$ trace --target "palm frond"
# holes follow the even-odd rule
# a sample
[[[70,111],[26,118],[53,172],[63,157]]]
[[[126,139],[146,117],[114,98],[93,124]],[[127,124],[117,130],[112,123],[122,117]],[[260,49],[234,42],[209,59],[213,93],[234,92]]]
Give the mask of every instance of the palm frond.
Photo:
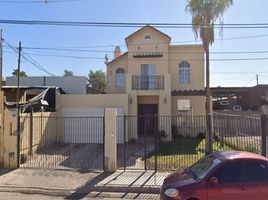
[[[222,37],[223,29],[223,15],[226,10],[233,4],[233,0],[187,0],[187,5],[185,9],[188,12],[192,15],[192,29],[194,33],[196,38],[199,37],[202,39],[203,43],[210,44],[214,43],[214,23],[218,20],[221,25],[220,30],[220,34]]]

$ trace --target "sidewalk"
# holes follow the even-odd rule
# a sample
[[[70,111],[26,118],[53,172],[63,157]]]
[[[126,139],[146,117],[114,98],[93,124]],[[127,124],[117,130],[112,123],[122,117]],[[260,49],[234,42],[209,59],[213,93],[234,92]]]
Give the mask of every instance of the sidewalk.
[[[30,169],[20,168],[9,172],[0,170],[0,191],[31,193],[63,196],[69,199],[78,199],[91,193],[102,192],[128,193],[153,194],[159,194],[159,190],[163,180],[169,173],[165,172],[139,171],[118,171],[114,173],[96,172],[81,172],[61,170]]]

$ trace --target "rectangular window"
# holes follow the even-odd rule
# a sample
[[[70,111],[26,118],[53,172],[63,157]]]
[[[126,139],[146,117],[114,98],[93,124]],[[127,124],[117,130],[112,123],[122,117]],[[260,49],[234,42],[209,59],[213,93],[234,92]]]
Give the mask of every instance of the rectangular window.
[[[246,161],[246,182],[253,182],[264,181],[268,181],[268,167],[267,163],[262,162],[258,161]]]
[[[242,168],[243,164],[242,161],[231,161],[223,164],[220,167],[212,176],[218,178],[220,184],[228,184],[241,183],[242,181]]]
[[[182,84],[190,84],[190,69],[179,69],[179,83]]]
[[[153,64],[141,64],[141,82],[140,84],[142,89],[154,89],[156,85],[155,74],[155,65]]]
[[[190,84],[190,63],[186,62],[188,61],[184,61],[180,63],[179,66],[179,84]]]

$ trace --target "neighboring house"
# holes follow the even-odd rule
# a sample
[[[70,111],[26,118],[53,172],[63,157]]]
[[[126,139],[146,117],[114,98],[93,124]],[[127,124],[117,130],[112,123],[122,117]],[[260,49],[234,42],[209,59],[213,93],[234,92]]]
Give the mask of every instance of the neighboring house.
[[[87,92],[87,78],[82,76],[62,77],[58,77],[52,76],[50,77],[20,77],[20,86],[52,86],[61,88],[65,93],[72,94],[86,94]],[[6,85],[9,86],[17,86],[17,77],[7,77],[6,80]]]
[[[242,110],[261,110],[262,105],[267,105],[268,103],[268,85],[255,85],[257,86],[249,87],[217,87],[211,88],[211,92],[214,99],[214,109],[219,109],[217,110],[225,109],[234,110],[234,106],[238,105],[242,107]],[[224,101],[228,100],[227,101],[228,105],[232,105],[226,107],[222,106],[220,107],[218,106],[218,102],[223,100]]]
[[[23,112],[28,112],[30,111],[29,107],[31,106],[33,111],[36,112],[44,111],[51,112],[51,111],[55,111],[56,105],[56,96],[60,94],[64,94],[65,93],[61,90],[62,89],[57,87],[39,86],[20,86],[19,89],[19,102],[21,106]],[[5,106],[8,108],[16,108],[17,96],[17,86],[3,86],[2,89],[4,92],[5,102]],[[45,100],[48,105],[42,107],[40,104],[40,100]]]
[[[119,47],[115,48],[113,61],[107,62],[107,94],[128,94],[129,102],[129,107],[128,111],[129,115],[142,115],[146,114],[169,115],[179,115],[183,114],[196,115],[205,115],[204,78],[204,51],[202,45],[170,45],[171,38],[167,35],[152,27],[147,25],[129,36],[125,39],[128,51],[122,54]]]
[[[234,107],[238,107],[239,106],[237,102],[237,98],[231,97],[223,97],[225,98],[213,99],[213,110],[234,110]]]

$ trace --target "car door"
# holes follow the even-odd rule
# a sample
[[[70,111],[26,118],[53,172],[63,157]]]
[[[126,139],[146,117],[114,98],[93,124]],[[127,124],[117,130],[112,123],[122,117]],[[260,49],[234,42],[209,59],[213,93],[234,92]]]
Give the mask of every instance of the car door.
[[[245,161],[246,171],[245,182],[245,186],[248,192],[249,198],[249,200],[267,200],[268,198],[268,163],[264,161],[258,160],[247,160],[249,161]]]
[[[247,192],[244,186],[242,177],[244,172],[243,167],[243,162],[242,162],[238,160],[233,160],[235,161],[226,161],[209,177],[215,177],[218,179],[218,183],[212,183],[208,180],[208,188],[207,186],[208,192],[208,200],[235,200],[239,199],[244,200],[248,200],[248,197]]]

